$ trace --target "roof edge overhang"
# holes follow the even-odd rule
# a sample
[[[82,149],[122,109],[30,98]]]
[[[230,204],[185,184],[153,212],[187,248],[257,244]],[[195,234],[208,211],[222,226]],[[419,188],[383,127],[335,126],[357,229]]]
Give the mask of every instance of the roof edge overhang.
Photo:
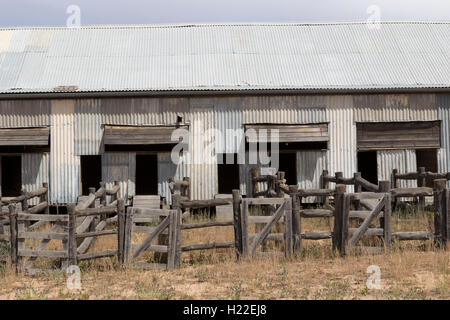
[[[417,93],[450,93],[450,87],[409,87],[400,87],[398,88],[361,88],[347,89],[335,88],[325,89],[321,88],[301,89],[230,89],[178,90],[133,90],[111,91],[89,91],[67,92],[40,92],[18,93],[0,93],[0,100],[25,99],[40,99],[44,98],[49,99],[89,98],[123,97],[170,96],[201,96],[224,95],[297,95],[301,94],[316,95],[331,95],[366,94]]]

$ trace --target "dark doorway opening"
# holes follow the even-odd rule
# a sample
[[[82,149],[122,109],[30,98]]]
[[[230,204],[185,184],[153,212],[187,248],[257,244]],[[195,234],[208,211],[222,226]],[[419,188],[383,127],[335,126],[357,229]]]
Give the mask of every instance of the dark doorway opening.
[[[218,194],[231,194],[233,189],[239,189],[239,165],[237,162],[237,154],[219,154],[217,158],[221,157],[222,161],[218,165]]]
[[[285,172],[285,177],[287,186],[288,185],[297,185],[297,179],[296,158],[296,153],[294,152],[290,152],[288,153],[279,153],[279,167],[278,171]]]
[[[425,167],[425,171],[428,171],[436,173],[438,172],[437,155],[437,149],[423,149],[419,150],[416,150],[416,156],[417,168],[421,167]],[[433,180],[431,179],[427,179],[426,182],[426,186],[429,187],[433,188]]]
[[[21,156],[1,156],[1,195],[4,197],[15,197],[20,195],[22,187],[21,184],[22,180],[21,163]]]
[[[136,181],[135,185],[136,189],[136,195],[158,195],[158,181],[157,158],[157,154],[147,154],[145,155],[136,155]]]
[[[81,175],[82,195],[89,195],[89,188],[93,187],[93,188],[99,189],[99,184],[102,179],[101,169],[102,171],[101,156],[99,155],[85,155],[81,156],[80,155]]]
[[[358,152],[357,157],[357,162],[358,172],[361,172],[361,177],[374,184],[378,184],[377,167],[377,155],[376,151],[367,151],[365,152]]]

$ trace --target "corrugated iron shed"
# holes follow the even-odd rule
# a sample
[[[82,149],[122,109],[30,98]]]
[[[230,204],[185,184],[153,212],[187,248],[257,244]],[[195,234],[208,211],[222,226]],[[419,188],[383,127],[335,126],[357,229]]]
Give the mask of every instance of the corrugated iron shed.
[[[450,88],[450,22],[383,22],[378,29],[373,29],[362,23],[269,24],[215,24],[148,26],[111,26],[0,29],[0,93],[7,94],[41,92],[67,91],[86,92],[136,91],[270,90],[284,89],[313,90],[344,90]]]

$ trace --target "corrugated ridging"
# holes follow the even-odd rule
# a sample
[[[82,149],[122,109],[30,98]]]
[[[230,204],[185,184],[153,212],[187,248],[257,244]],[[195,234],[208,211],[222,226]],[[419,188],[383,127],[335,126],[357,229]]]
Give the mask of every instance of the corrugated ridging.
[[[114,181],[120,181],[120,195],[129,205],[128,199],[135,194],[135,185],[136,163],[136,154],[132,152],[105,152],[102,156],[102,179],[106,184],[106,189],[111,189],[114,185]],[[110,202],[110,197],[108,196],[106,201]]]
[[[50,201],[53,203],[75,203],[80,192],[80,157],[74,154],[74,138],[75,134],[74,125],[74,100],[52,100],[52,109],[51,118],[52,128],[50,138],[51,151],[50,154]]]
[[[328,146],[327,158],[328,170],[332,176],[336,172],[343,172],[343,177],[353,177],[354,172],[356,172],[356,128],[353,117],[352,98],[351,96],[328,96],[328,107],[327,111],[329,122],[329,130],[330,140]],[[353,189],[353,186],[347,186],[347,189],[350,193]],[[332,182],[329,187],[334,188],[334,184]]]
[[[359,95],[353,96],[354,112],[355,121],[360,122],[378,122],[401,121],[429,121],[438,120],[436,94],[416,94],[380,95]]]
[[[421,88],[450,87],[449,41],[450,23],[405,23],[384,22],[379,29],[369,29],[365,23],[267,24],[213,24],[166,26],[122,26],[63,28],[36,28],[0,29],[0,92],[6,93],[35,92],[53,92],[53,88],[60,86],[78,86],[79,91],[178,90],[327,89]]]
[[[188,175],[191,179],[191,195],[193,199],[212,199],[217,192],[217,171],[216,158],[214,152],[214,146],[215,142],[213,133],[214,125],[214,110],[212,106],[202,106],[201,101],[191,101],[191,113],[190,136],[190,162]]]
[[[320,180],[323,170],[327,169],[326,156],[326,151],[302,151],[297,153],[297,175],[298,187],[301,189],[320,189]],[[302,199],[303,202],[310,203],[318,202],[318,198],[317,200],[316,197],[310,197]]]
[[[442,122],[441,127],[441,148],[438,153],[438,172],[446,172],[450,171],[449,160],[450,162],[450,94],[438,94],[437,98],[439,118]],[[450,187],[450,182],[448,182],[448,186]]]
[[[391,181],[391,185],[393,182],[392,175],[393,169],[397,169],[399,173],[417,172],[417,166],[415,150],[384,150],[382,151],[377,151],[378,177],[379,180],[387,180]],[[405,188],[410,188],[417,187],[417,180],[399,180],[399,186]]]
[[[44,182],[49,183],[50,179],[49,161],[49,153],[22,153],[22,188],[26,189],[28,192],[33,191],[37,189],[42,187]],[[29,205],[35,205],[39,203],[39,198],[35,198],[29,201]]]
[[[101,100],[97,99],[77,99],[75,102],[75,142],[74,140],[75,155],[100,155],[103,151],[103,146],[102,142],[103,134],[101,106]]]
[[[26,127],[31,127],[50,126],[50,100],[0,100],[0,127],[3,128]]]
[[[181,180],[185,177],[187,177],[187,168],[185,163],[183,163],[186,159],[180,157],[180,163],[176,164],[172,161],[170,153],[158,153],[157,157],[158,165],[158,194],[165,198],[166,204],[171,204],[172,202],[168,179],[173,178],[176,180]]]

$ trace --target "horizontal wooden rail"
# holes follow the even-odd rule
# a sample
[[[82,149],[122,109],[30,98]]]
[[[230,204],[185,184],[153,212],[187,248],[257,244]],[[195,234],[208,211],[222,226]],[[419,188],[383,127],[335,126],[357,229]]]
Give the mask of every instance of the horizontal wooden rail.
[[[334,189],[310,189],[306,190],[302,189],[299,189],[298,194],[298,195],[302,197],[319,196],[330,196],[334,195]]]
[[[384,229],[382,228],[368,228],[366,232],[365,231],[364,236],[384,236]],[[352,236],[355,234],[358,229],[359,228],[349,228],[349,235]]]
[[[69,216],[67,215],[58,215],[38,214],[18,213],[17,216],[17,220],[20,221],[37,221],[58,222],[68,222],[69,220]]]
[[[219,242],[207,243],[197,244],[182,246],[181,249],[184,252],[188,251],[203,250],[213,249],[224,248],[233,248],[235,245],[234,241],[232,242]]]
[[[310,240],[319,240],[328,239],[332,238],[332,232],[328,231],[320,231],[318,232],[306,232],[301,234],[301,238],[303,239]]]
[[[415,232],[398,232],[392,233],[393,240],[394,239],[403,241],[412,240],[427,240],[432,239],[434,238],[434,234],[428,232],[422,231],[417,231]]]
[[[104,206],[106,207],[92,208],[90,208],[78,210],[75,211],[75,215],[78,217],[82,217],[102,215],[117,214],[117,208]]]
[[[181,227],[182,230],[189,229],[205,228],[210,227],[229,226],[233,226],[235,222],[231,221],[222,221],[224,222],[218,221],[214,221],[212,222],[193,223],[191,224],[182,224]]]
[[[319,209],[304,209],[299,211],[302,218],[319,218],[332,217],[334,216],[334,212],[333,210]]]
[[[79,239],[93,237],[109,235],[116,235],[118,231],[116,230],[102,230],[98,231],[87,232],[80,234],[76,234],[76,238]]]
[[[68,238],[68,234],[66,233],[43,232],[42,232],[19,232],[17,236],[18,238],[25,239],[37,239],[56,240],[64,240]]]
[[[77,254],[77,260],[84,260],[101,258],[117,256],[117,250],[111,249],[107,249],[109,250],[99,251],[101,252],[96,252],[81,254]]]
[[[203,208],[219,206],[225,205],[229,205],[233,202],[231,198],[227,199],[222,199],[218,198],[220,199],[202,200],[184,200],[180,201],[180,206],[184,208]]]
[[[36,257],[57,258],[67,258],[68,256],[68,252],[66,251],[59,251],[39,250],[18,250],[18,256],[25,257]]]
[[[392,196],[397,197],[410,197],[429,196],[433,196],[433,190],[432,188],[424,187],[420,187],[416,188],[401,188],[391,189],[391,192]]]

